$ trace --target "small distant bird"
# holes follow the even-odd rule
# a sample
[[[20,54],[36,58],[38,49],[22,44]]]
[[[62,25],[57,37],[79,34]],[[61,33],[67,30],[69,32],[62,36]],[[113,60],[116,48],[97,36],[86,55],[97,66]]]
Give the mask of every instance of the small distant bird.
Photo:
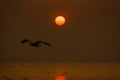
[[[67,74],[66,72],[64,73],[60,73],[59,76],[63,76]]]
[[[21,41],[22,44],[28,42],[30,43],[28,44],[34,47],[38,47],[43,45],[42,44],[49,46],[50,46],[52,45],[48,43],[43,41],[39,41],[33,42],[26,39],[25,39]]]

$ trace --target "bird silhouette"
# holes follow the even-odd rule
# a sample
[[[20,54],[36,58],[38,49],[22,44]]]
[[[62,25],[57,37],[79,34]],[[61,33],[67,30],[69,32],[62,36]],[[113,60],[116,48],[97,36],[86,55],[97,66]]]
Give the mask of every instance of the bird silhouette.
[[[63,76],[67,74],[67,72],[63,73],[60,73],[59,76]]]
[[[39,41],[33,42],[27,39],[23,39],[21,42],[21,44],[29,42],[29,46],[30,45],[33,47],[38,47],[43,45],[41,44],[45,45],[50,46],[52,45],[44,41]]]

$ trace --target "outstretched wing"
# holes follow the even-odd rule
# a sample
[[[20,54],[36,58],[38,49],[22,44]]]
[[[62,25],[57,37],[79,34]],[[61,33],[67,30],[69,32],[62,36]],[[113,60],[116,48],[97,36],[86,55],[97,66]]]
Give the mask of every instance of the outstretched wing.
[[[23,39],[21,42],[22,44],[30,41],[26,39]]]
[[[51,44],[43,41],[39,41],[35,42],[35,44],[40,44],[38,43],[44,44],[50,46],[51,46]]]

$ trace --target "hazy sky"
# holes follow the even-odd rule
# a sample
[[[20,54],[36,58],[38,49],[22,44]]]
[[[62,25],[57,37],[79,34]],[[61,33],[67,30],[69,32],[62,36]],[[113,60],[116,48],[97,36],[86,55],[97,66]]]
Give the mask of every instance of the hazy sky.
[[[107,61],[120,62],[120,1],[118,0],[0,0],[0,21],[1,19],[0,27],[1,25],[0,34],[1,38],[0,39],[0,60],[1,62],[8,61],[48,61],[53,58],[52,57],[54,53],[56,61],[81,61],[79,62],[88,61],[96,62],[99,61],[105,62]],[[43,46],[38,48],[35,48],[28,45],[21,45],[21,40],[25,38],[33,41],[40,40],[46,41],[52,44],[52,47]],[[54,18],[59,15],[63,15],[66,19],[66,24],[61,28],[57,27],[57,26],[54,22]]]

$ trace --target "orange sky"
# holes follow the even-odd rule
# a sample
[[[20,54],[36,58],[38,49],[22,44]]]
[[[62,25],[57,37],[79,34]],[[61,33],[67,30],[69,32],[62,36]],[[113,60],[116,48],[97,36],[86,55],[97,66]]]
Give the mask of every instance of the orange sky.
[[[52,54],[53,55],[57,61],[96,61],[104,61],[102,62],[108,61],[119,62],[120,60],[119,58],[120,54],[120,46],[119,48],[120,42],[120,37],[119,39],[120,31],[120,22],[119,24],[120,17],[120,13],[119,9],[120,5],[118,0],[103,0],[105,1],[97,0],[44,0],[3,0],[1,1],[0,2],[1,16],[0,21],[1,19],[1,23],[0,36],[1,36],[0,43],[1,44],[0,49],[0,61],[48,61],[53,58]],[[49,42],[54,46],[50,47],[46,47],[44,46],[37,49],[31,47],[27,45],[24,46],[20,44],[20,41],[25,38],[35,41],[38,40],[43,40]],[[66,24],[62,27],[64,28],[58,28],[54,22],[54,18],[59,15],[62,15],[66,17]]]

